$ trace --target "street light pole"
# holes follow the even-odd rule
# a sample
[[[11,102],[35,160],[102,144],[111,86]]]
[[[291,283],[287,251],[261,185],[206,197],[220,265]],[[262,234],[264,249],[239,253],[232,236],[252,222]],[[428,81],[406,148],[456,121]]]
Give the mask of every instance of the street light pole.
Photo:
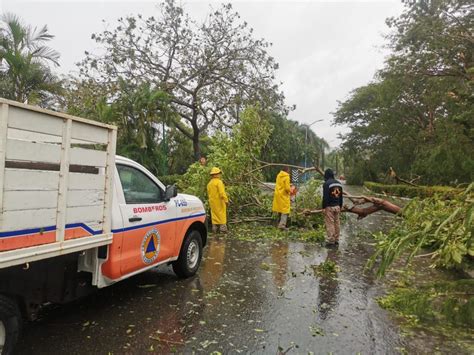
[[[324,121],[322,120],[324,119],[319,119],[309,124],[305,124],[306,129],[305,132],[305,138],[304,155],[304,166],[306,170],[307,164],[307,159],[306,155],[307,147],[307,142],[308,128],[309,128],[314,124],[318,122]]]
[[[306,154],[307,144],[307,137],[308,127],[306,124],[305,136],[304,153],[304,166],[305,170],[307,166]]]

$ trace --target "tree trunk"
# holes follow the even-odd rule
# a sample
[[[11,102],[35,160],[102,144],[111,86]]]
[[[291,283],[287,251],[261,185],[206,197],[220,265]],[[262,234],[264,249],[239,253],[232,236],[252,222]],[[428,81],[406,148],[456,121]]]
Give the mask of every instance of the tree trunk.
[[[193,135],[192,139],[193,143],[193,148],[195,161],[199,161],[201,157],[200,140],[200,130],[198,126],[198,114],[196,109],[193,110],[191,126],[193,130]]]
[[[344,211],[354,213],[358,215],[358,219],[362,219],[371,214],[381,210],[394,214],[400,214],[402,208],[388,201],[376,198],[370,198],[369,202],[373,204],[367,207],[363,207],[355,205],[350,208],[344,208],[343,212]]]
[[[195,131],[193,135],[193,148],[195,161],[199,161],[199,160],[201,157],[201,153],[199,137],[199,132],[197,132]]]

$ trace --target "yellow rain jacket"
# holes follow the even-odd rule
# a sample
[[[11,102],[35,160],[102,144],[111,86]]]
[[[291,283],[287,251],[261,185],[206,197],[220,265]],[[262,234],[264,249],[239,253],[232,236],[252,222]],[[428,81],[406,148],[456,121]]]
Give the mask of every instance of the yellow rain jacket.
[[[211,210],[212,224],[219,225],[228,223],[227,222],[226,206],[228,202],[228,198],[226,193],[224,184],[219,177],[213,177],[208,184],[207,187],[208,196]]]
[[[280,171],[280,172],[277,176],[275,189],[273,201],[273,209],[272,207],[273,212],[281,213],[285,214],[289,214],[290,210],[290,177],[288,173],[284,171]]]

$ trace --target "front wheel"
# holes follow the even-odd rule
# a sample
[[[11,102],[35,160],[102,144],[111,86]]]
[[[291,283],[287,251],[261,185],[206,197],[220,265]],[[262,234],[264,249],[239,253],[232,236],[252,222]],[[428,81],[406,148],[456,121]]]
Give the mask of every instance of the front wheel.
[[[178,259],[172,264],[174,272],[178,277],[185,278],[193,276],[199,268],[201,262],[202,256],[202,238],[200,233],[196,230],[193,230],[187,234],[183,243]]]
[[[7,355],[12,354],[20,333],[22,320],[20,311],[18,306],[16,302],[10,298],[2,295],[0,295],[0,355]]]

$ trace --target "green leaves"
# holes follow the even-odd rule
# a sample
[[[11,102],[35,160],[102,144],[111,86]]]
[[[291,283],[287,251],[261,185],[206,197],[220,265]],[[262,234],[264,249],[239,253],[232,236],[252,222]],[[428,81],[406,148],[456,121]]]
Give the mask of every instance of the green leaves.
[[[224,134],[216,134],[211,141],[206,167],[196,163],[191,165],[181,181],[180,186],[185,192],[199,196],[203,201],[207,201],[207,184],[210,178],[209,171],[215,165],[223,171],[223,177],[227,193],[231,201],[229,205],[229,211],[231,215],[268,215],[272,211],[258,184],[258,180],[263,180],[261,172],[257,169],[260,164],[253,158],[258,156],[265,145],[272,130],[266,112],[257,107],[249,106],[242,112],[240,124],[234,126],[230,137]]]
[[[391,165],[401,176],[421,175],[424,183],[437,184],[456,184],[460,182],[470,182],[474,177],[474,144],[473,133],[474,102],[472,98],[474,83],[472,73],[473,60],[472,31],[467,30],[473,27],[472,6],[465,0],[447,1],[406,1],[406,10],[401,16],[387,20],[393,31],[387,38],[392,52],[383,69],[376,74],[373,82],[353,90],[350,98],[340,104],[335,114],[335,123],[349,125],[352,131],[344,137],[343,147],[346,164],[349,168],[349,182],[361,183],[365,180],[379,181]]]
[[[46,105],[48,99],[51,94],[57,94],[61,92],[61,83],[51,71],[49,64],[58,65],[59,53],[43,44],[55,37],[48,33],[47,27],[45,26],[38,30],[28,25],[23,24],[19,17],[8,13],[1,16],[0,47],[0,60],[2,63],[2,69],[0,72],[0,96],[21,102],[26,102],[33,104]]]
[[[337,273],[340,272],[340,267],[332,260],[327,260],[317,265],[311,265],[312,268],[316,276],[327,277],[333,277],[337,276]]]
[[[313,210],[318,209],[322,207],[322,185],[324,181],[312,178],[303,185],[301,187],[296,197],[294,208],[291,209],[290,213],[292,224],[302,227],[310,228],[308,236],[308,240],[319,241],[324,241],[325,231],[319,228],[324,226],[323,215],[322,213],[318,213],[308,216],[301,214],[304,209]],[[313,230],[314,227],[317,230]],[[311,233],[315,233],[312,236]]]
[[[391,264],[397,259],[409,252],[407,262],[418,254],[422,247],[433,251],[428,255],[432,255],[432,266],[437,266],[449,268],[458,267],[464,263],[468,255],[474,255],[474,243],[472,223],[474,210],[472,199],[472,183],[468,188],[445,200],[438,196],[421,200],[415,199],[406,206],[403,211],[404,219],[391,231],[386,235],[381,235],[377,237],[376,251],[367,265],[371,268],[379,258],[378,275],[383,275]]]
[[[68,108],[68,113],[118,126],[117,154],[123,155],[136,161],[143,165],[156,175],[163,175],[168,173],[168,165],[167,154],[176,150],[175,144],[168,145],[167,135],[172,135],[174,142],[180,138],[175,136],[172,128],[166,127],[175,114],[171,109],[169,95],[163,91],[149,83],[135,84],[120,80],[110,87],[99,85],[94,80],[73,80],[68,83],[63,100],[63,105]],[[189,159],[183,162],[188,163]]]

